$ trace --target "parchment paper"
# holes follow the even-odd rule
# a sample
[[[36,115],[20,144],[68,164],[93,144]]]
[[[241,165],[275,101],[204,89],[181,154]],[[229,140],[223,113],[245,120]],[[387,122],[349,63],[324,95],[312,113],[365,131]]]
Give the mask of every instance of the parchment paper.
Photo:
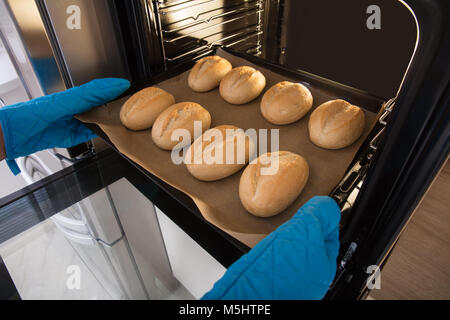
[[[309,179],[303,191],[293,204],[280,214],[270,218],[258,218],[248,213],[241,204],[238,194],[239,181],[242,171],[222,180],[211,182],[202,182],[191,176],[184,165],[172,164],[170,152],[159,149],[151,140],[151,130],[139,131],[130,131],[121,124],[119,117],[120,108],[127,98],[120,99],[78,116],[81,121],[98,124],[119,151],[162,180],[190,196],[193,200],[206,220],[215,225],[247,245],[252,247],[264,237],[293,215],[304,202],[316,195],[328,195],[339,182],[375,120],[376,114],[365,110],[366,124],[363,136],[349,147],[339,150],[328,150],[320,148],[311,143],[309,139],[307,125],[310,114],[314,108],[326,101],[338,98],[346,98],[304,83],[310,90],[314,99],[313,108],[304,118],[293,124],[282,126],[272,125],[262,117],[259,106],[263,93],[276,83],[285,80],[296,81],[255,65],[239,57],[234,56],[219,49],[216,54],[228,59],[234,67],[248,65],[255,67],[265,75],[267,82],[266,88],[256,100],[244,105],[230,105],[220,97],[218,88],[206,93],[195,93],[187,85],[188,71],[156,85],[173,94],[177,102],[190,101],[199,103],[210,112],[212,119],[211,127],[223,124],[231,124],[244,129],[279,129],[280,149],[298,153],[306,159],[310,167]]]

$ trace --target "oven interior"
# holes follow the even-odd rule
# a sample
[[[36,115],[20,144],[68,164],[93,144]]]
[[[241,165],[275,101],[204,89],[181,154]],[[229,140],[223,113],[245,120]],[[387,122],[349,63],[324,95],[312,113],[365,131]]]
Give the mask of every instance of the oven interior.
[[[343,59],[340,54],[339,41],[348,46],[358,44],[358,39],[368,34],[365,25],[360,26],[361,31],[353,33],[353,39],[344,32],[358,23],[365,21],[368,2],[352,1],[345,6],[333,5],[328,1],[319,1],[314,5],[304,6],[301,1],[278,0],[192,0],[137,0],[124,2],[116,1],[117,16],[124,34],[124,46],[129,63],[130,72],[135,80],[143,81],[186,62],[198,59],[213,52],[215,46],[224,46],[238,52],[258,57],[294,70],[302,68],[302,59],[308,59],[307,55],[301,52],[309,51],[314,55],[315,50],[327,51],[323,56],[333,61],[325,63],[337,65],[338,59]],[[397,39],[403,32],[407,47],[396,59],[394,75],[389,90],[378,90],[383,96],[384,103],[372,111],[378,113],[378,119],[371,132],[355,157],[343,179],[330,194],[338,203],[342,210],[341,235],[342,242],[348,242],[350,237],[345,228],[369,167],[377,149],[377,144],[384,131],[384,128],[395,105],[395,93],[405,72],[412,54],[417,35],[405,32],[414,27],[413,18],[403,4],[393,1],[394,5],[390,10],[402,14],[411,25],[398,28],[390,36]],[[362,55],[375,48],[380,61],[375,61],[375,69],[394,68],[384,57],[385,48],[377,49],[383,41],[379,39],[377,43],[363,46],[355,56]],[[327,41],[333,41],[329,36],[327,40],[316,39],[311,34],[323,35],[335,32],[339,40],[328,46]],[[346,68],[358,68],[358,64],[366,64],[371,62],[363,59],[351,65],[347,63]],[[362,94],[374,96],[367,87],[371,83],[365,83],[366,90],[354,89]],[[359,17],[346,25],[345,20],[351,20],[352,15]],[[309,21],[318,21],[314,24],[303,21],[304,17],[309,17]],[[332,31],[333,23],[337,23],[336,31]],[[375,75],[375,81],[379,81],[379,75]],[[384,68],[380,63],[388,64]],[[327,24],[326,19],[333,19]],[[343,72],[335,67],[336,72]],[[337,9],[336,17],[332,18]]]
[[[374,111],[378,114],[377,121],[340,182],[330,194],[340,206],[342,214],[340,229],[341,248],[338,260],[338,271],[330,293],[344,274],[358,246],[363,228],[354,221],[350,223],[354,216],[360,217],[365,212],[358,212],[358,202],[362,187],[377,152],[377,148],[396,103],[396,98],[418,43],[418,29],[417,22],[405,3],[393,0],[389,5],[379,3],[386,18],[383,22],[383,32],[368,30],[365,24],[368,16],[366,10],[373,2],[368,1],[352,0],[343,3],[320,0],[312,2],[281,0],[196,0],[192,1],[178,0],[138,0],[125,3],[116,2],[116,8],[124,14],[118,16],[122,29],[129,33],[124,47],[129,60],[130,73],[138,81],[144,81],[153,75],[171,69],[184,62],[198,59],[212,52],[214,47],[218,45],[227,47],[235,51],[258,57],[293,70],[302,70],[335,81],[337,85],[346,85],[363,95],[376,97],[383,101]],[[348,74],[358,70],[359,74],[352,78]]]

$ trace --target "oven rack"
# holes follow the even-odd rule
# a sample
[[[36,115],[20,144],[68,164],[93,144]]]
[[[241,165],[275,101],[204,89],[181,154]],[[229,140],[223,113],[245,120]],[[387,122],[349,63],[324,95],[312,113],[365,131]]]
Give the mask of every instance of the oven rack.
[[[197,59],[208,54],[212,52],[212,47],[220,44],[232,48],[239,44],[244,43],[248,43],[247,40],[252,38],[261,36],[263,33],[263,31],[258,29],[258,31],[242,36],[247,32],[243,31],[234,33],[230,35],[225,36],[215,41],[209,42],[203,45],[195,47],[194,49],[184,52],[174,57],[165,56],[165,60],[168,62],[175,62],[182,59],[191,56],[195,56],[191,59]],[[259,42],[259,38],[256,43],[250,42],[249,45],[251,47],[245,50],[239,50],[246,53],[250,53],[254,55],[260,55],[262,46]],[[232,42],[227,42],[231,40],[235,40]],[[237,40],[233,39],[237,38]]]
[[[262,22],[264,10],[264,0],[244,0],[227,2],[214,0],[196,0],[192,1],[178,0],[169,1],[155,0],[153,2],[157,13],[158,25],[163,56],[165,64],[170,63],[177,63],[189,59],[194,60],[211,53],[213,46],[221,45],[230,47],[237,51],[248,53],[257,56],[261,54],[262,46],[263,26]]]
[[[170,11],[171,12],[176,12],[183,9],[190,8],[215,1],[218,1],[216,0],[165,0],[156,0],[155,2],[158,4],[161,9],[165,9]],[[181,8],[178,8],[170,10],[170,8],[176,7],[177,6],[182,6]]]
[[[381,137],[384,132],[387,120],[395,105],[395,98],[392,98],[383,104],[383,111],[378,119],[379,127],[378,131],[369,142],[367,149],[351,167],[347,172],[337,187],[330,194],[336,201],[341,208],[342,217],[341,226],[345,225],[348,212],[351,212],[355,201],[359,193],[372,159],[377,149],[377,145]]]
[[[163,15],[174,13],[187,9],[192,9],[199,6],[214,2],[221,2],[222,4],[226,1],[220,0],[172,0],[174,1],[166,0],[154,0],[155,5],[156,4]],[[232,0],[228,0],[227,2],[232,4],[230,5],[235,7],[240,6],[244,4],[255,2],[263,2],[263,0],[234,0],[234,4]],[[220,7],[215,7],[224,9],[227,8],[224,4]]]
[[[393,98],[389,100],[383,106],[384,110],[380,117],[379,116],[378,122],[383,126],[381,130],[377,133],[370,143],[370,148],[374,150],[374,152],[377,148],[377,144],[379,140],[379,139],[383,133],[386,125],[387,124],[386,120],[389,115],[392,111],[395,105],[395,98]]]

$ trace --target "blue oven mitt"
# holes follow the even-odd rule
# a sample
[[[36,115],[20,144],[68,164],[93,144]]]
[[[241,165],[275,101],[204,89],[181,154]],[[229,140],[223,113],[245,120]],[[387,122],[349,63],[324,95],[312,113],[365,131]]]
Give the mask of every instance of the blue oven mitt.
[[[227,300],[244,299],[283,299],[287,300],[294,299],[306,300],[323,298],[335,275],[339,243],[339,232],[340,210],[335,201],[329,197],[323,196],[318,196],[311,199],[289,220],[261,241],[251,250],[234,263],[220,280],[216,282],[212,290],[204,295],[203,299],[223,299]]]
[[[31,154],[38,151],[55,147],[67,148],[95,138],[95,134],[72,116],[81,113],[114,99],[130,87],[129,80],[114,78],[106,78],[91,81],[83,85],[69,89],[65,91],[37,98],[30,101],[16,104],[0,108],[0,123],[2,128],[5,144],[7,163],[15,175],[21,172],[13,159]]]

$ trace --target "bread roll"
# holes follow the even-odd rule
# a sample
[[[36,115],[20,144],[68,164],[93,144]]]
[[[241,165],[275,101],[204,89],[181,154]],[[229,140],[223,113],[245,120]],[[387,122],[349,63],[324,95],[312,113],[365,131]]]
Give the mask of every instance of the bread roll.
[[[280,152],[268,153],[262,155],[250,163],[244,171],[241,177],[239,187],[239,196],[242,203],[246,210],[256,216],[263,217],[269,217],[278,214],[288,207],[299,195],[303,189],[308,179],[309,173],[309,167],[305,159],[299,155],[288,151],[278,151]]]
[[[365,115],[361,108],[353,105],[344,100],[339,99],[326,102],[321,105],[314,110],[310,117],[308,126],[310,139],[315,144],[320,147],[330,149],[339,149],[349,146],[359,138],[363,132],[365,124]]]
[[[201,134],[210,127],[211,121],[211,117],[208,111],[198,104],[193,102],[182,102],[173,105],[161,113],[154,122],[152,129],[152,138],[155,144],[162,149],[171,150],[175,147],[181,148],[191,143],[194,138],[194,121],[201,121]],[[172,135],[176,129],[183,129],[187,130],[186,134],[190,135],[188,140],[184,141],[182,137],[172,140]],[[181,131],[176,132],[180,133]]]
[[[185,161],[188,171],[197,179],[205,181],[212,181],[221,179],[229,176],[235,173],[245,166],[254,150],[254,144],[250,137],[245,134],[244,130],[231,125],[222,125],[217,127],[207,130],[201,137],[197,138],[189,148],[186,154]]]
[[[227,73],[220,83],[220,94],[224,100],[232,104],[244,104],[249,102],[259,96],[266,84],[266,79],[262,73],[249,66],[243,66],[232,69],[229,73]]]
[[[175,103],[173,95],[157,87],[148,87],[137,92],[130,97],[123,105],[120,111],[120,119],[123,125],[129,129],[134,130],[143,130],[151,127],[159,114],[164,110]]]
[[[313,98],[310,92],[306,87],[299,83],[295,83],[284,81],[276,84],[269,89],[263,96],[260,107],[263,117],[270,122],[277,125],[282,125],[292,123],[300,119],[311,109],[313,102]]]
[[[188,84],[191,89],[197,92],[204,92],[209,91],[217,87],[222,79],[232,68],[231,63],[225,59],[218,56],[207,56],[197,61],[197,62],[190,72],[188,78]]]

